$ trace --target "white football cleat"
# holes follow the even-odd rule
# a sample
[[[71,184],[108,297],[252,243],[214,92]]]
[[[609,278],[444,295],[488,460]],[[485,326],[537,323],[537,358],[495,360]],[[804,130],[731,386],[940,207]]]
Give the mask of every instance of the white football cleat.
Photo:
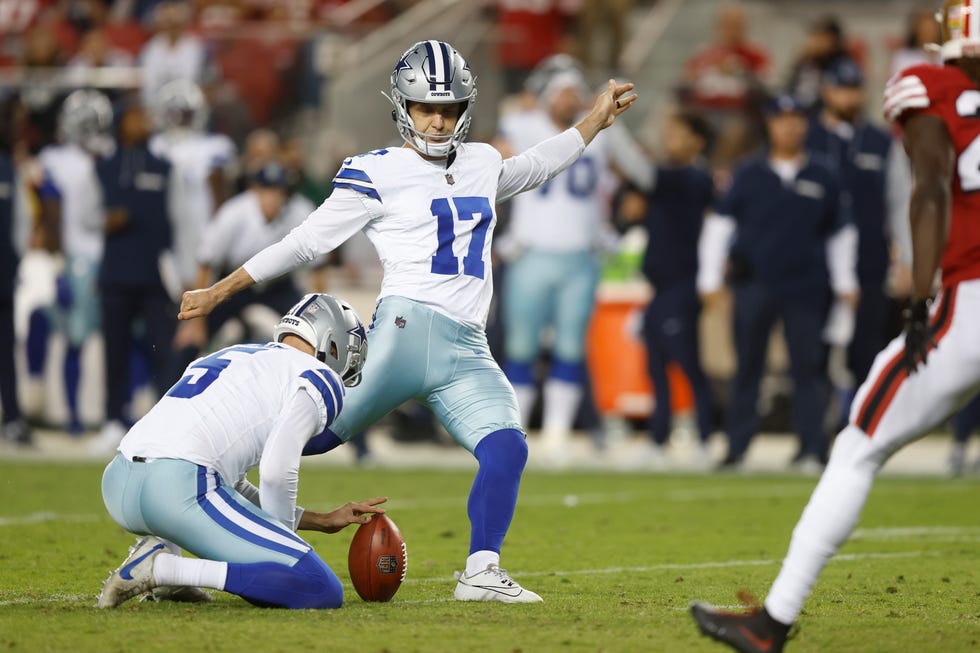
[[[169,601],[187,603],[202,603],[214,601],[214,597],[209,592],[202,588],[190,586],[159,586],[140,596],[140,602],[150,601],[155,602]]]
[[[154,536],[147,536],[138,541],[120,567],[112,572],[103,584],[102,589],[97,598],[97,608],[115,608],[131,598],[151,590],[157,585],[153,573],[153,566],[156,556],[167,550],[167,544],[162,540]]]
[[[510,578],[506,571],[494,564],[489,564],[486,569],[471,576],[457,572],[458,583],[454,592],[454,599],[462,601],[495,601],[507,603],[527,603],[544,602],[538,594],[526,589]]]

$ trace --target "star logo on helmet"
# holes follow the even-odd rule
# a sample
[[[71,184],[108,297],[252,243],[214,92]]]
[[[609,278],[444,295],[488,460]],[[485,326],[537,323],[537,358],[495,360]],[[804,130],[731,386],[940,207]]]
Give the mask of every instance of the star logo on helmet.
[[[359,323],[347,331],[348,334],[358,337],[363,343],[366,339],[366,332],[363,324]]]
[[[411,66],[406,60],[406,58],[401,58],[398,62],[394,71],[396,75],[400,72],[404,70],[411,71]]]

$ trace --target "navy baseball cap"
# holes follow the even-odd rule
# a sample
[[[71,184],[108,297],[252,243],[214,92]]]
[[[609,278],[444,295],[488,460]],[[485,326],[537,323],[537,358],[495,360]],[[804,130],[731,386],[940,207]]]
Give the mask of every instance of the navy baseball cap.
[[[277,162],[272,161],[265,164],[252,175],[252,183],[258,186],[278,188],[287,188],[289,185],[289,176],[285,168]]]
[[[839,58],[825,71],[822,82],[826,85],[844,87],[861,87],[865,81],[860,67],[851,58]]]
[[[769,116],[786,113],[794,113],[805,114],[804,108],[800,101],[794,96],[790,94],[781,94],[772,98],[767,105],[765,113]]]

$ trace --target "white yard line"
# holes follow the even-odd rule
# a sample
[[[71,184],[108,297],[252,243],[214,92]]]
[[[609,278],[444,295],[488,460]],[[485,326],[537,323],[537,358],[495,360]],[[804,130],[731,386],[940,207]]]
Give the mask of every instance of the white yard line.
[[[20,526],[54,521],[69,522],[81,522],[96,521],[100,519],[100,515],[88,514],[63,514],[41,511],[22,516],[0,517],[0,527],[7,526]]]
[[[696,563],[670,563],[644,566],[612,567],[592,569],[515,572],[513,576],[521,579],[531,577],[600,575],[624,573],[640,573],[662,571],[674,571],[763,566],[775,565],[781,563],[783,559],[757,559],[751,560],[712,561]],[[937,555],[926,551],[908,551],[906,552],[878,552],[843,554],[834,557],[833,561],[850,561],[876,559],[909,558]],[[404,583],[420,583],[447,582],[452,579],[440,576],[424,578],[407,578]]]
[[[41,603],[64,602],[68,603],[89,602],[94,606],[96,599],[96,592],[88,594],[70,594],[58,593],[45,597],[16,596],[8,599],[0,599],[0,606],[19,605]]]
[[[696,563],[685,563],[572,570],[558,570],[514,573],[514,577],[523,578],[551,576],[579,576],[690,570],[766,566],[779,564],[782,559],[755,559],[745,560],[711,561]],[[87,594],[68,594],[58,593],[45,597],[30,596],[4,592],[0,594],[0,606],[61,602],[68,603],[95,603],[95,593]],[[874,552],[838,555],[833,558],[832,562],[925,557],[939,555],[936,551],[907,551],[905,552]],[[454,581],[451,577],[438,576],[423,578],[407,578],[405,584],[437,583],[449,584]],[[404,604],[418,604],[448,602],[453,598],[397,601]],[[345,587],[351,586],[345,582]]]

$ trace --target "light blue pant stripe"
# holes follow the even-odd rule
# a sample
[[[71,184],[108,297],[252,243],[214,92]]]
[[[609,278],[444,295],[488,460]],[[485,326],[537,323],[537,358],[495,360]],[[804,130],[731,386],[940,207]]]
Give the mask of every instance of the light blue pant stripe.
[[[102,487],[103,498],[109,514],[123,528],[136,534],[154,534],[170,541],[200,558],[238,563],[273,562],[291,566],[311,548],[284,525],[229,486],[213,471],[208,472],[193,462],[171,459],[163,459],[145,463],[135,463],[118,454],[108,465],[103,476]],[[224,514],[218,507],[229,505],[235,515]],[[234,521],[234,515],[254,526],[250,527]],[[213,474],[210,488],[207,481],[207,473]],[[285,539],[278,542],[269,538],[278,536]],[[296,542],[296,548],[292,547],[286,542]]]

